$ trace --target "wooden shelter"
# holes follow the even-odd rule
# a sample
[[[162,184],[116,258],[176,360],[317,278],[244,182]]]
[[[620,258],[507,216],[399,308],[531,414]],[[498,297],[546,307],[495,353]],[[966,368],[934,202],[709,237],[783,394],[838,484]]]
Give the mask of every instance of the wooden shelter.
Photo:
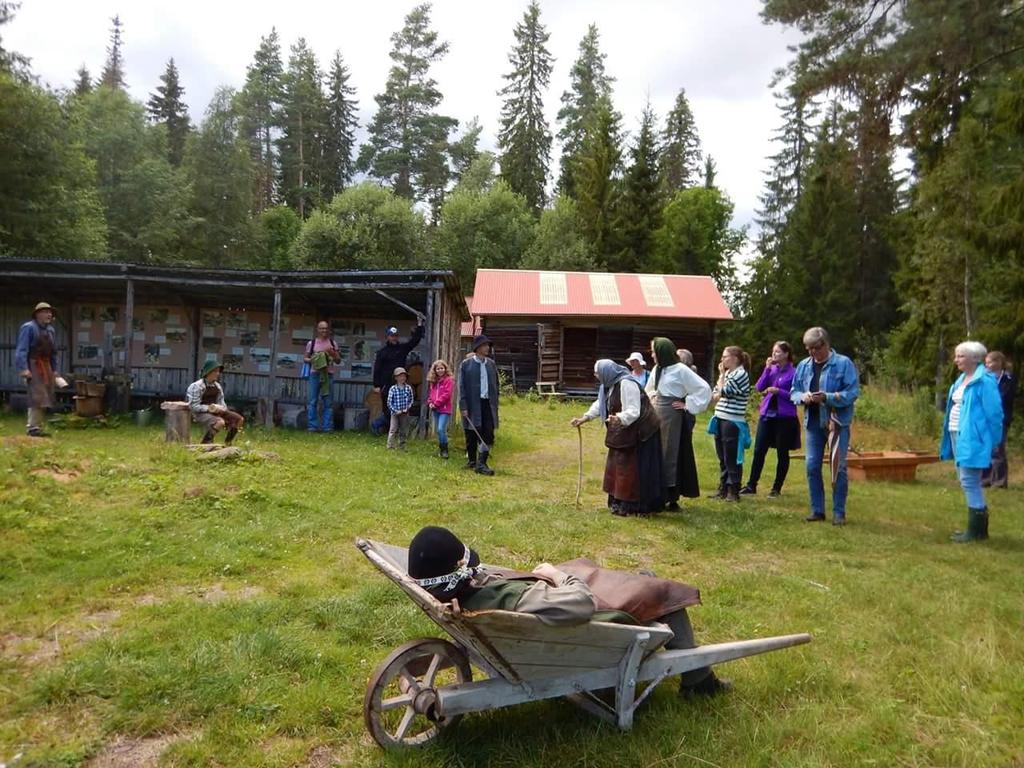
[[[206,359],[216,358],[225,364],[224,387],[229,400],[256,401],[270,425],[278,403],[305,403],[308,383],[300,377],[304,350],[319,320],[328,319],[343,357],[334,379],[334,402],[360,407],[372,386],[372,366],[376,350],[385,342],[385,328],[394,323],[406,338],[421,315],[427,331],[416,351],[427,367],[436,358],[458,359],[461,324],[470,317],[455,274],[437,270],[334,272],[269,272],[180,268],[103,263],[2,259],[0,263],[0,393],[24,390],[13,363],[17,332],[39,300],[55,306],[59,371],[124,383],[121,407],[129,408],[131,400],[181,398]],[[421,409],[421,426],[427,424],[425,401]]]
[[[587,394],[597,391],[592,369],[596,359],[609,358],[621,362],[633,351],[642,351],[649,360],[650,339],[665,335],[681,348],[690,349],[701,374],[713,379],[718,324],[733,317],[710,276],[588,273],[479,269],[471,309],[474,319],[493,342],[495,360],[519,390],[528,390],[538,382],[553,382],[569,394]]]

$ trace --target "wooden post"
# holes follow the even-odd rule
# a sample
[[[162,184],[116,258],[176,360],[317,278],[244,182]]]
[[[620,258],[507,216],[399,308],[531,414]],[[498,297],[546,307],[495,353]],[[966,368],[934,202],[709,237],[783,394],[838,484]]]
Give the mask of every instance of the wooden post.
[[[131,371],[133,339],[134,311],[134,282],[129,278],[126,282],[125,334],[124,380],[121,391],[121,409],[126,412],[130,409],[131,389],[132,376]]]
[[[270,368],[267,386],[266,397],[267,407],[265,417],[265,425],[271,429],[274,425],[274,416],[276,408],[276,361],[278,346],[278,339],[281,321],[282,297],[280,288],[275,288],[274,297],[270,343]]]
[[[430,414],[427,404],[427,394],[429,386],[427,379],[427,375],[433,362],[437,357],[436,345],[437,335],[434,329],[435,313],[435,290],[430,288],[427,292],[426,303],[426,314],[424,320],[425,337],[424,342],[425,358],[423,362],[423,378],[420,391],[420,421],[417,432],[420,437],[426,439],[429,434],[429,418]]]

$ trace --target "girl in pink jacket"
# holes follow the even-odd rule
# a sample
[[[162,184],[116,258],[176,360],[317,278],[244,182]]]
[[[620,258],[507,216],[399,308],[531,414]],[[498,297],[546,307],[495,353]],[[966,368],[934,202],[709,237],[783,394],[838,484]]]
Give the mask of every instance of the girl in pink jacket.
[[[439,456],[444,459],[449,458],[447,429],[452,413],[452,399],[454,382],[448,362],[439,359],[433,363],[427,377],[429,385],[428,406],[434,416],[435,429],[439,445]]]

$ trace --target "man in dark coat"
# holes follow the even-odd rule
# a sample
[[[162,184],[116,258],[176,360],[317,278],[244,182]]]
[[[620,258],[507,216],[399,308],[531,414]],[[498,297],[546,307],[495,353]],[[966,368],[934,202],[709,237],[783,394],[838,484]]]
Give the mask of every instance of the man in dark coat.
[[[491,343],[486,335],[477,335],[473,341],[473,355],[466,358],[460,366],[458,386],[459,390],[459,406],[462,417],[467,449],[467,467],[483,475],[492,476],[495,471],[488,466],[489,454],[494,442],[494,432],[499,423],[498,414],[499,388],[496,365],[489,356]]]
[[[386,343],[376,353],[373,370],[373,391],[381,395],[385,424],[390,421],[390,411],[387,405],[388,391],[394,383],[393,373],[397,367],[407,368],[407,356],[422,340],[425,330],[421,317],[418,324],[413,330],[410,339],[405,343],[400,342],[398,328],[393,325],[388,327],[386,331]]]

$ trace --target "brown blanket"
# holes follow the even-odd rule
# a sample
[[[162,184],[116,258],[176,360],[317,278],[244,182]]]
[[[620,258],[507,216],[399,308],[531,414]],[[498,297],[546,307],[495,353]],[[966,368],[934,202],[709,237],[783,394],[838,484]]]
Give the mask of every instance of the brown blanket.
[[[628,613],[640,622],[655,620],[680,609],[700,604],[700,593],[696,587],[671,580],[603,568],[585,557],[556,565],[556,567],[579,578],[587,584],[596,598],[598,610],[619,610]]]
[[[625,612],[641,623],[659,619],[675,611],[701,603],[699,589],[690,585],[666,579],[603,568],[587,558],[579,558],[559,564],[555,567],[578,578],[587,584],[596,600],[598,610],[615,610]],[[487,566],[488,573],[512,580],[547,580],[533,573],[522,572],[499,567]]]

